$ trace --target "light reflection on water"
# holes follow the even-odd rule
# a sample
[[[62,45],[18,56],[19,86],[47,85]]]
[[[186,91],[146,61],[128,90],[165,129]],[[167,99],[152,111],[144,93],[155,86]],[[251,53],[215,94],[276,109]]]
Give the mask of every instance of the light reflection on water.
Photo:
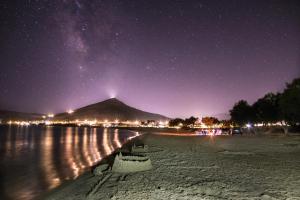
[[[121,147],[124,142],[137,135],[137,133],[125,130],[82,127],[40,127],[2,126],[0,129],[0,199],[30,199],[37,198],[37,196],[58,186],[68,179],[74,179],[84,172],[89,170],[89,168],[99,162],[102,158],[111,153],[117,148]]]

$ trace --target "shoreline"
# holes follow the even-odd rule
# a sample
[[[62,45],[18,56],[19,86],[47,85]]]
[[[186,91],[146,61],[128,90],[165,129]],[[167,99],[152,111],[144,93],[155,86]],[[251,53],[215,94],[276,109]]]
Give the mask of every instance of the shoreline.
[[[94,176],[93,171],[96,166],[103,164],[109,164],[110,168],[114,160],[115,155],[121,150],[124,151],[124,150],[127,151],[130,149],[134,142],[138,141],[142,137],[147,134],[149,133],[143,133],[125,142],[121,147],[116,149],[108,155],[106,156],[102,159],[96,164],[92,166],[90,166],[88,170],[74,179],[72,180],[67,180],[63,183],[57,187],[52,189],[44,194],[37,196],[36,199],[51,199],[57,194],[63,191],[64,189],[69,187],[76,183],[86,179],[93,178]],[[135,131],[133,130],[125,129],[129,131]]]
[[[298,164],[300,153],[300,136],[285,137],[264,135],[266,136],[239,136],[225,137],[221,136],[211,137],[207,136],[183,137],[146,133],[133,139],[123,146],[129,148],[135,141],[140,140],[145,144],[149,146],[149,150],[146,154],[152,161],[153,169],[146,171],[121,175],[115,172],[110,179],[104,183],[91,199],[112,199],[116,200],[135,199],[213,199],[284,199],[298,197],[299,193],[300,168]],[[58,190],[47,198],[53,200],[64,199],[73,200],[86,199],[86,191],[98,180],[96,176],[94,180],[84,177],[74,180],[68,187]],[[287,171],[286,166],[288,162],[289,170]],[[80,188],[85,185],[85,189]],[[284,184],[280,184],[283,180]]]

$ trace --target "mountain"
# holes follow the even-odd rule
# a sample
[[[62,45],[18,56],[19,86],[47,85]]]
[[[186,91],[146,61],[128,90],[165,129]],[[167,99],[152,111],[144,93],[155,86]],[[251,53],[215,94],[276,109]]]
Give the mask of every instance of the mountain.
[[[112,98],[98,103],[96,103],[74,110],[73,114],[65,113],[56,114],[54,119],[60,120],[64,119],[73,120],[78,119],[82,120],[86,119],[109,120],[115,120],[117,119],[121,121],[132,120],[168,120],[169,118],[162,115],[152,113],[143,111],[132,107],[127,105],[116,98]]]
[[[3,121],[18,120],[22,121],[23,120],[41,120],[43,115],[41,114],[34,113],[30,113],[18,112],[14,111],[0,110],[0,121],[3,120]]]

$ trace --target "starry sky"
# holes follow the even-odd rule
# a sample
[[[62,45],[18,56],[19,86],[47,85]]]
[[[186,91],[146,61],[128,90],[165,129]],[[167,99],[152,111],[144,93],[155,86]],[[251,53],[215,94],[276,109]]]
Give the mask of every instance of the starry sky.
[[[285,83],[300,75],[300,1],[296,0],[243,0],[209,0],[205,1],[197,0],[5,0],[0,3],[0,109],[45,113],[56,113],[104,100],[111,97],[116,97],[128,104],[137,108],[166,115],[170,117],[181,117],[211,115],[219,115],[227,112],[238,99],[246,99],[251,103],[268,92],[282,91]]]

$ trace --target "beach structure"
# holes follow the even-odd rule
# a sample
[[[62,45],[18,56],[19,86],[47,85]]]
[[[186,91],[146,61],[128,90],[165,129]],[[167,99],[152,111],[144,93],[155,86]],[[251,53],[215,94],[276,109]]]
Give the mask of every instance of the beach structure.
[[[137,145],[134,143],[131,149],[131,152],[134,153],[144,153],[148,151],[148,145]]]
[[[109,165],[107,164],[102,164],[98,166],[93,170],[93,174],[96,175],[101,175],[106,171],[109,169]]]
[[[123,156],[122,153],[119,153],[115,158],[112,169],[113,172],[124,173],[129,173],[142,171],[146,171],[151,169],[152,167],[151,161],[149,157],[141,155],[133,155]]]

